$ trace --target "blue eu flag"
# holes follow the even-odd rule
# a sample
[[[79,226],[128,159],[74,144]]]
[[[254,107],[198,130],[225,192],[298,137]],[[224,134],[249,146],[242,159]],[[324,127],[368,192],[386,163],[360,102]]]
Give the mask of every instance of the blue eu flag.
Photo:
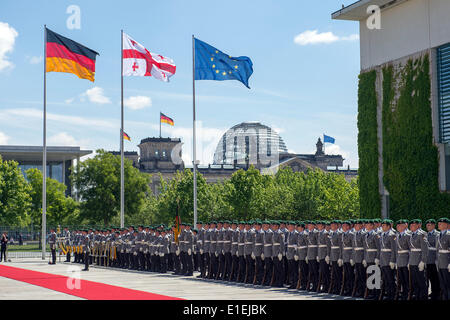
[[[218,81],[229,80],[237,80],[243,83],[249,90],[248,80],[253,73],[252,62],[250,58],[245,56],[237,57],[232,57],[228,55],[200,40],[195,39],[195,80],[214,80]]]
[[[330,136],[328,136],[324,134],[324,143],[330,143],[334,144],[335,142],[335,138],[334,138]]]

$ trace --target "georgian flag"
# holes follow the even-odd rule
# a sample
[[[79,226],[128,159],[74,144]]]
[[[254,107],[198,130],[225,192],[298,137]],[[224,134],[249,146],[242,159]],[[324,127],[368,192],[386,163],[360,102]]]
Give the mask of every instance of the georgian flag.
[[[123,76],[152,76],[164,82],[169,82],[169,78],[176,73],[176,67],[172,59],[150,52],[143,46],[135,41],[129,36],[123,32]]]

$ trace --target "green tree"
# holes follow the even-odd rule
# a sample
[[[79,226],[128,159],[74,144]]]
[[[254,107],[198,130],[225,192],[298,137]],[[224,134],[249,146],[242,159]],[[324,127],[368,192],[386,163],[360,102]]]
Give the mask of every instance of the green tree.
[[[97,155],[93,158],[87,159],[80,164],[79,169],[74,171],[71,176],[73,183],[76,187],[81,197],[80,217],[92,223],[97,223],[100,221],[107,225],[112,222],[112,219],[120,214],[120,156],[116,156],[103,150],[97,150]],[[141,172],[132,166],[132,161],[125,159],[124,164],[124,180],[125,196],[125,215],[130,217],[141,212],[146,203],[146,197],[151,192],[149,187],[150,179],[150,175]]]
[[[52,226],[68,224],[72,225],[77,223],[78,217],[78,203],[70,197],[65,196],[66,185],[48,177],[46,183],[46,197],[47,201],[46,214],[46,221],[47,225]],[[34,225],[41,225],[42,221],[42,185],[43,179],[41,171],[35,168],[26,171],[27,178],[31,187],[30,195],[32,200],[32,204],[30,212],[31,220]]]
[[[31,187],[26,181],[16,161],[3,161],[0,156],[0,224],[7,225],[12,225],[25,226],[30,222],[30,218],[28,214],[31,207],[31,199],[30,195]]]

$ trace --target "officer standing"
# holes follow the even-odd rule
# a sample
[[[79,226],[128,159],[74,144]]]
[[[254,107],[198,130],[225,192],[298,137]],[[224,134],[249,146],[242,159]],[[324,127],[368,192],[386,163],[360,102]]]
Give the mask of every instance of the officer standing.
[[[218,268],[216,278],[216,280],[221,280],[223,279],[224,271],[224,247],[223,249],[224,241],[224,236],[225,230],[223,227],[223,221],[218,221],[217,230],[217,238],[216,251],[217,255],[216,255],[218,262]]]
[[[263,254],[264,246],[264,232],[261,227],[262,223],[259,221],[255,222],[254,245],[252,255],[252,257],[255,261],[255,277],[253,283],[255,285],[262,285],[263,278],[264,274],[264,252]]]
[[[196,246],[196,250],[194,262],[194,270],[199,270],[201,274],[196,277],[201,278],[204,273],[204,268],[205,260],[203,252],[204,252],[204,242],[205,230],[201,221],[198,221],[197,224]]]
[[[52,259],[52,261],[48,263],[52,265],[56,264],[56,233],[54,232],[54,228],[50,228],[50,234],[48,238],[48,242],[50,247]]]
[[[82,252],[83,256],[84,254],[84,260],[85,268],[81,270],[84,271],[89,271],[89,261],[90,249],[90,245],[91,241],[88,234],[87,234],[86,230],[82,230],[81,242]]]
[[[380,247],[379,240],[379,235],[374,229],[374,222],[369,219],[365,225],[367,232],[364,239],[364,249],[365,253],[363,263],[364,267],[368,267],[374,265],[379,265],[379,251]],[[378,289],[367,289],[367,293],[364,298],[367,299],[376,299],[379,295]]]
[[[436,265],[436,260],[437,256],[436,253],[436,249],[437,241],[436,241],[440,234],[440,232],[436,230],[436,220],[432,219],[426,220],[426,227],[428,232],[427,234],[427,238],[429,246],[428,250],[427,263],[426,267],[427,283],[429,282],[431,286],[431,294],[430,296],[431,300],[439,300],[440,293],[440,289],[438,271]]]
[[[342,267],[342,254],[343,256],[342,247],[342,231],[338,229],[339,220],[333,220],[331,224],[331,229],[329,233],[330,243],[330,251],[331,273],[331,282],[329,290],[329,293],[336,295],[340,293],[342,285],[342,276],[343,272]]]
[[[357,220],[354,226],[355,231],[353,238],[353,244],[352,257],[350,261],[350,265],[354,265],[355,271],[355,279],[353,291],[352,296],[360,298],[364,296],[364,291],[366,283],[366,272],[365,268],[362,263],[364,259],[364,246],[365,232],[363,226],[364,220]]]
[[[287,245],[286,256],[288,263],[288,271],[289,285],[289,289],[296,289],[298,281],[298,258],[297,249],[298,233],[295,229],[295,225],[291,220],[288,224]]]
[[[254,281],[255,273],[255,259],[256,257],[254,253],[255,241],[255,237],[256,229],[252,228],[251,222],[247,221],[245,225],[245,240],[244,251],[246,263],[246,268],[244,282],[251,285]]]
[[[231,252],[232,242],[232,235],[233,231],[230,227],[230,221],[226,220],[224,223],[223,240],[224,263],[224,265],[223,280],[228,281],[230,280],[232,263],[232,256]]]
[[[428,296],[425,274],[425,266],[427,261],[428,247],[427,234],[421,228],[421,219],[415,219],[411,221],[410,228],[411,232],[410,243],[409,268],[410,272],[412,293],[411,300],[427,300]]]
[[[241,283],[245,282],[246,266],[245,242],[246,232],[245,227],[246,223],[244,221],[240,221],[239,224],[239,230],[237,231],[238,235],[238,272],[236,281],[240,283]]]
[[[209,273],[210,267],[210,253],[209,255],[210,249],[211,240],[210,223],[208,222],[204,224],[203,239],[203,247],[200,252],[202,256],[203,254],[203,261],[204,265],[203,266],[203,270],[201,270],[201,277],[203,278],[207,278]]]
[[[351,229],[351,221],[344,221],[342,224],[342,242],[341,240],[342,248],[342,252],[343,276],[343,280],[342,289],[340,294],[346,296],[351,296],[353,291],[354,283],[354,268],[351,262],[353,254],[353,243],[354,233]]]
[[[409,293],[410,289],[409,274],[408,266],[409,258],[409,246],[411,234],[407,227],[408,225],[408,220],[402,219],[397,221],[397,281],[397,294],[399,300],[408,300]]]
[[[216,228],[216,221],[212,221],[210,224],[210,248],[209,252],[210,260],[210,266],[208,274],[208,278],[211,279],[215,279],[217,275],[218,263],[217,258],[218,260],[218,254],[216,249],[217,247],[217,242],[218,232]]]
[[[308,290],[309,266],[307,262],[308,246],[308,232],[305,228],[307,222],[297,222],[296,225],[298,234],[297,235],[297,242],[296,255],[293,260],[298,259],[299,267],[298,277],[299,279],[297,287],[300,290]]]
[[[390,219],[386,219],[382,221],[382,229],[383,231],[380,235],[380,262],[381,272],[383,287],[381,298],[386,297],[386,300],[394,300],[396,287],[395,286],[394,272],[396,261],[397,253],[396,238],[396,234],[391,228],[393,223]]]
[[[317,292],[328,293],[329,288],[330,284],[330,271],[329,264],[330,260],[329,257],[331,248],[329,234],[326,230],[325,227],[327,223],[326,221],[318,221],[317,226],[319,231],[318,236],[318,253],[317,260],[319,264],[319,284],[318,282]]]
[[[231,271],[229,281],[233,282],[237,281],[239,268],[239,255],[238,251],[239,237],[239,229],[237,229],[238,224],[237,221],[233,220],[231,226]]]
[[[192,257],[194,250],[194,236],[192,231],[191,230],[191,225],[187,224],[186,223],[185,234],[185,239],[184,237],[185,242],[186,258],[185,258],[187,266],[186,267],[186,272],[184,275],[188,276],[192,276],[193,274],[193,255]]]
[[[70,262],[71,258],[70,249],[72,244],[71,233],[68,228],[69,227],[64,227],[63,236],[64,238],[65,236],[65,243],[64,243],[67,249],[66,258],[65,262]]]
[[[273,270],[273,232],[270,228],[270,222],[266,220],[263,223],[263,232],[264,230],[263,238],[263,244],[264,242],[262,259],[264,262],[264,275],[262,285],[267,286],[271,285]]]
[[[314,291],[314,292],[318,290],[319,280],[319,272],[318,243],[319,231],[315,227],[317,223],[310,221],[308,225],[308,230],[307,237],[308,243],[307,256],[305,261],[308,265],[308,275],[307,290],[310,291]]]
[[[276,221],[272,224],[273,234],[272,259],[273,259],[273,270],[272,281],[271,286],[276,287],[283,287],[285,274],[284,269],[284,264],[283,259],[285,255],[285,245],[284,232],[280,230],[279,225],[280,227],[280,222]]]
[[[449,300],[450,294],[450,261],[449,257],[450,243],[450,234],[448,230],[449,225],[450,221],[448,218],[440,218],[438,221],[438,227],[440,231],[440,235],[437,239],[436,249],[437,247],[437,265],[439,273],[440,283],[442,296],[442,300]]]

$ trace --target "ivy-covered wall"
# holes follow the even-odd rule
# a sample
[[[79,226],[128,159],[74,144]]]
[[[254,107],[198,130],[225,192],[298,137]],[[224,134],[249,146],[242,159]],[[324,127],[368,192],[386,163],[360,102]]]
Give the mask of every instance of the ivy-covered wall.
[[[438,183],[439,168],[437,147],[433,144],[432,125],[430,64],[429,55],[427,54],[415,59],[410,59],[403,65],[387,66],[382,69],[383,77],[382,128],[383,134],[383,182],[390,195],[390,218],[394,219],[407,218],[420,218],[424,220],[432,217],[437,218],[447,215],[450,202],[448,194],[440,193]]]
[[[382,88],[383,182],[390,195],[389,208],[389,218],[396,220],[402,218],[419,218],[423,220],[447,216],[450,205],[450,193],[440,193],[438,183],[439,167],[438,148],[433,144],[432,122],[430,61],[429,54],[409,60],[402,64],[398,63],[384,66],[378,74],[383,76]],[[381,216],[381,198],[379,194],[378,167],[377,123],[377,72],[373,70],[360,74],[359,78],[358,101],[358,138],[360,205],[362,217],[373,218]]]
[[[377,114],[376,71],[374,70],[365,73],[361,73],[359,77],[358,100],[358,121],[357,119],[358,128],[359,182],[360,202],[361,217],[370,218],[378,218],[381,214],[381,198],[379,194],[378,171],[378,155],[377,132]]]

